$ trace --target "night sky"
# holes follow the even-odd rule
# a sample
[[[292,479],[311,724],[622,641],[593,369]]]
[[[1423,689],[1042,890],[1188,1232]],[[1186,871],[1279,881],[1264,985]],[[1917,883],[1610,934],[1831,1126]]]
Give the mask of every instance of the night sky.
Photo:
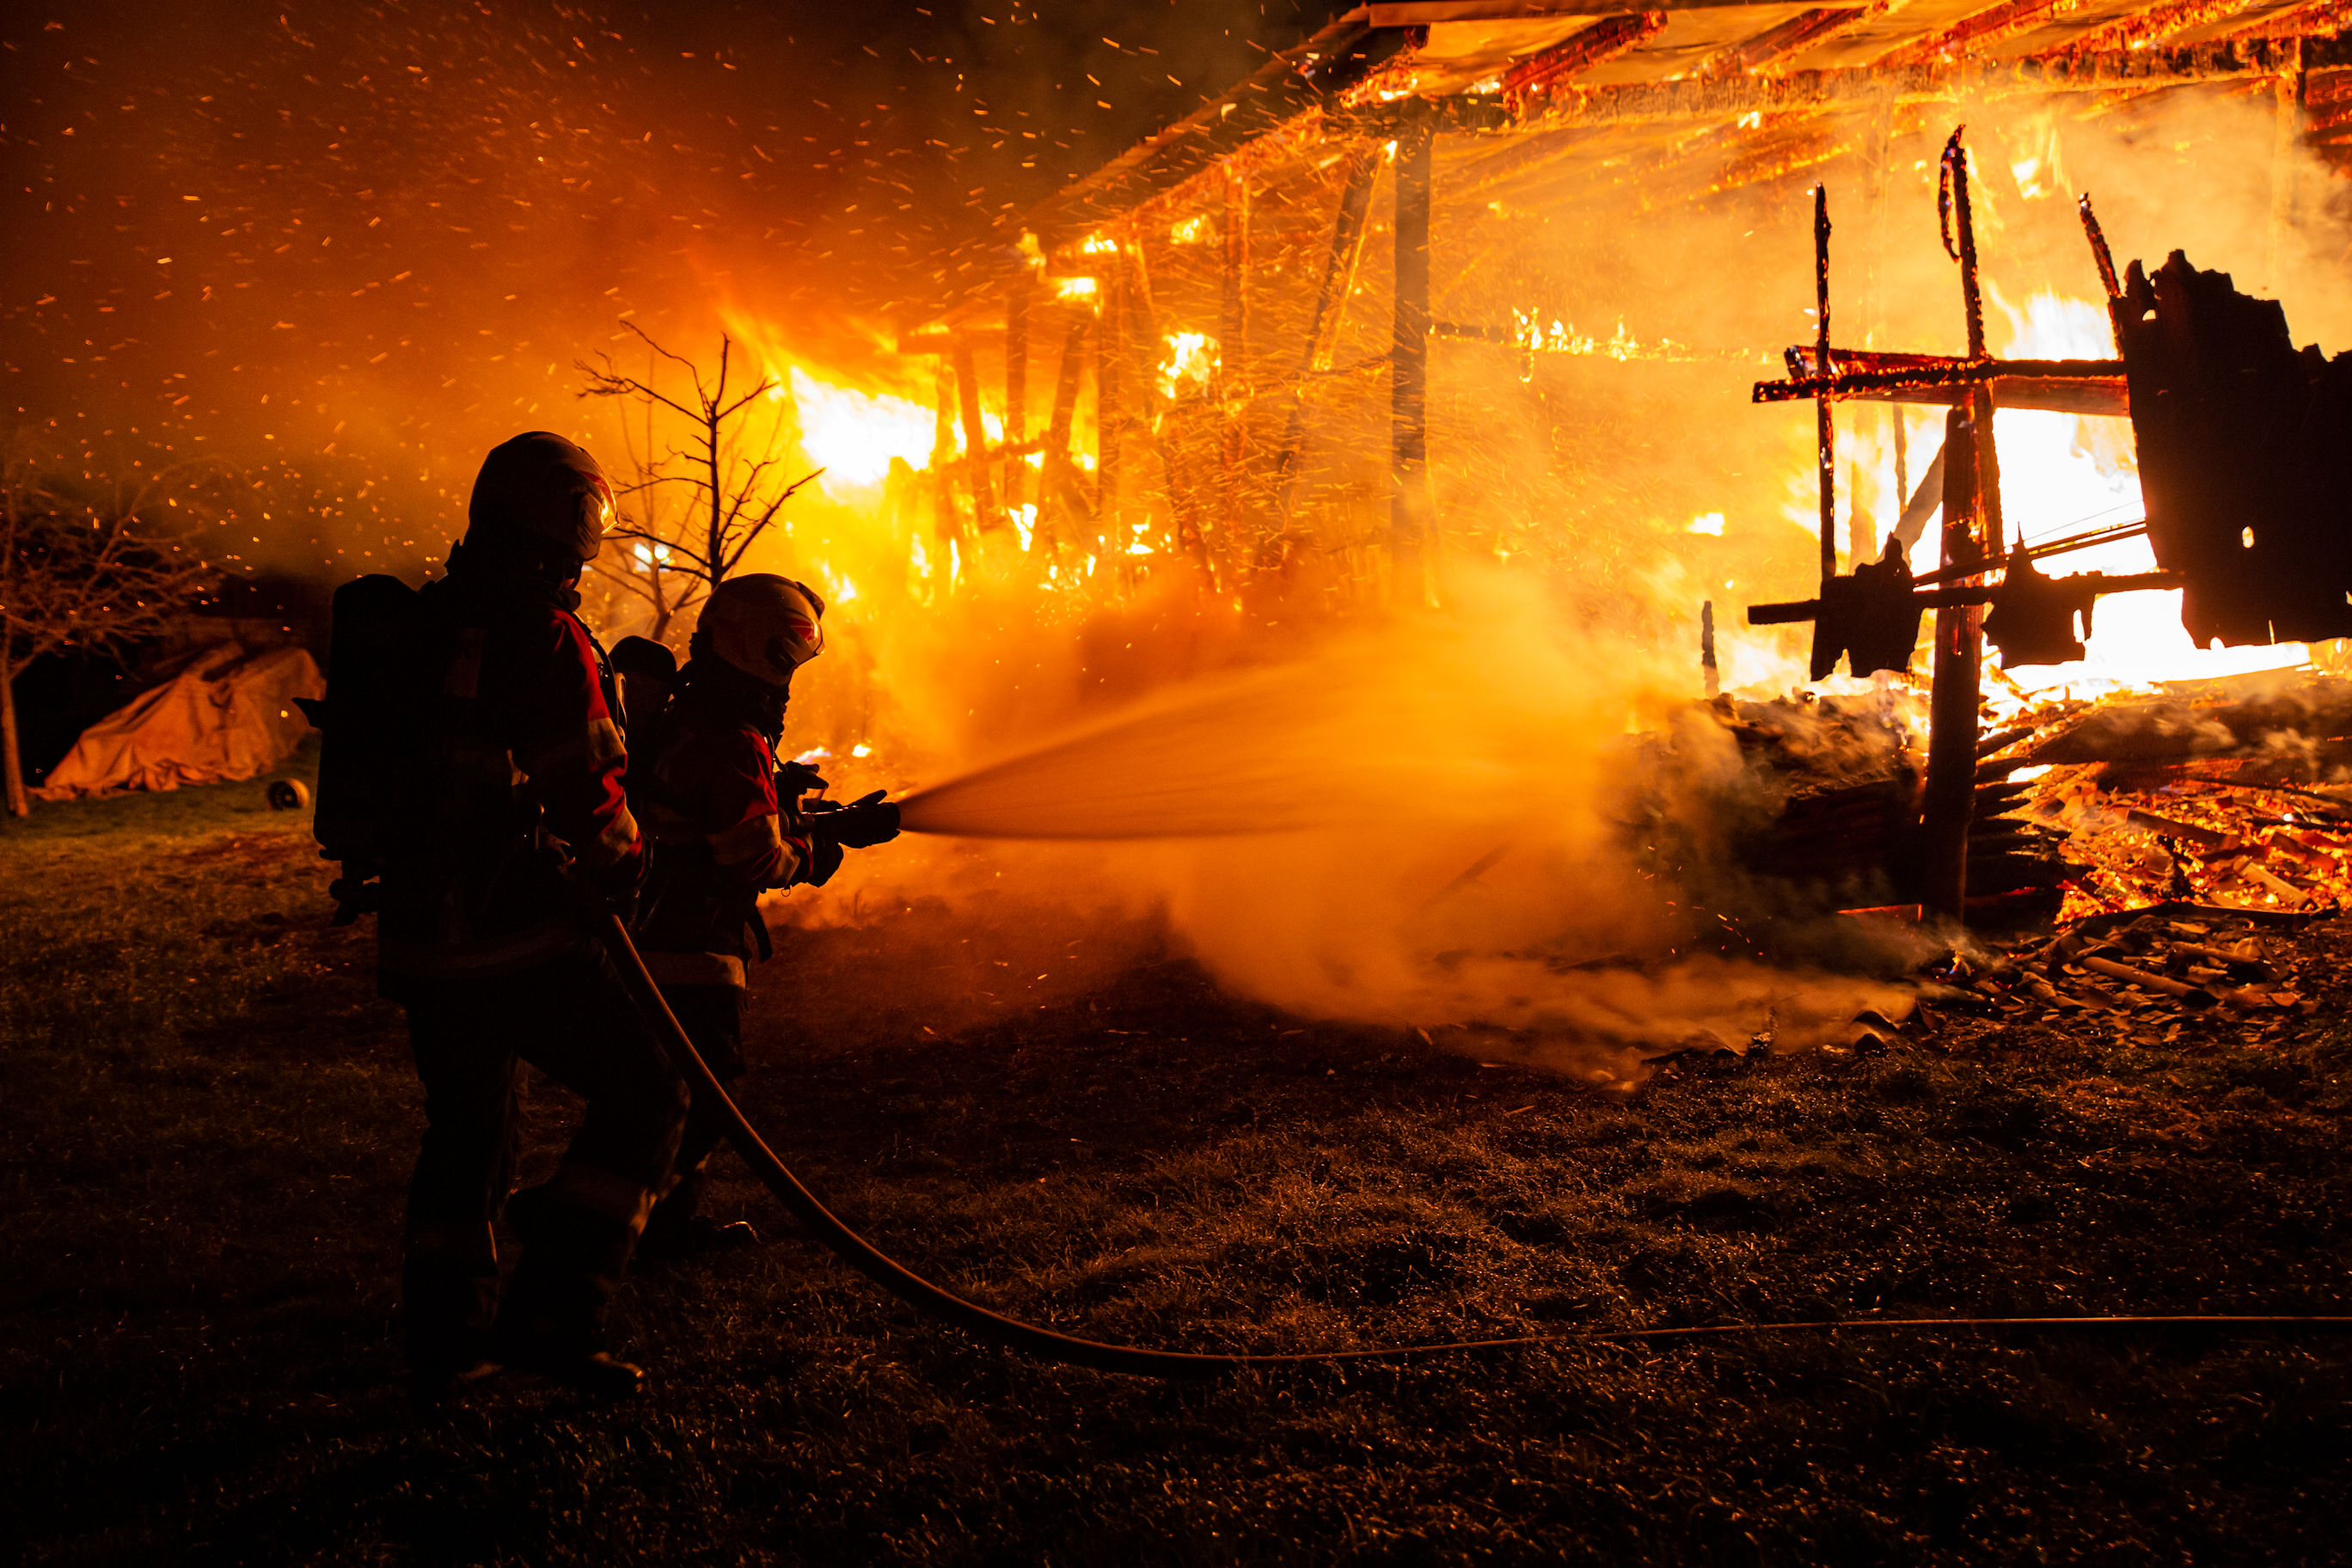
[[[455,528],[479,451],[518,427],[586,428],[577,362],[624,343],[624,317],[692,353],[714,348],[722,310],[761,319],[796,353],[853,379],[893,374],[877,349],[983,259],[992,226],[1216,94],[1331,14],[1310,0],[1190,0],[1179,6],[1069,0],[1045,12],[1017,4],[583,6],[551,5],[182,3],[15,9],[0,28],[8,244],[0,260],[0,362],[18,452],[100,477],[199,457],[237,473],[249,499],[223,540],[229,565],[329,570],[436,554]]]

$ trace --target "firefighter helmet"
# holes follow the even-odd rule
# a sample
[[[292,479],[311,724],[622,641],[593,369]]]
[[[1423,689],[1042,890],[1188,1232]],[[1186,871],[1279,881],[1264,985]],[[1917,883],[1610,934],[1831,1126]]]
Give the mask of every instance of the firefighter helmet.
[[[494,447],[486,458],[471,492],[468,509],[468,537],[484,531],[517,533],[559,547],[583,563],[596,558],[614,505],[611,485],[593,457],[576,444],[551,432],[536,431],[521,434]]]
[[[750,574],[727,578],[711,595],[701,614],[698,631],[709,634],[709,650],[727,664],[772,686],[788,685],[793,670],[823,650],[823,599],[803,584],[771,574]]]

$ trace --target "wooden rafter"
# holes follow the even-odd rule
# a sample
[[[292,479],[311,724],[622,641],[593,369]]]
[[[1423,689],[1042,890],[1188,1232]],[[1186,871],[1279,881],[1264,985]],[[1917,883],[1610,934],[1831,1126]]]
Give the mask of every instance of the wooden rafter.
[[[1521,135],[1532,131],[1696,121],[1734,121],[1743,115],[1819,112],[1858,102],[1941,102],[2053,93],[2149,89],[2276,76],[2304,67],[2315,70],[2352,67],[2352,38],[2251,39],[2168,49],[2155,48],[1946,65],[1921,63],[1893,69],[1873,66],[1713,79],[1693,78],[1587,88],[1562,85],[1538,111],[1517,121],[1500,105],[1486,100],[1412,100],[1366,108],[1333,122],[1367,137],[1386,137],[1411,122],[1433,123],[1450,132]]]
[[[1724,48],[1704,61],[1693,75],[1721,78],[1769,68],[1775,64],[1874,14],[1874,6],[1821,7],[1801,13],[1754,37]]]
[[[2081,6],[2088,0],[2002,0],[1998,4],[1966,16],[1948,26],[1895,48],[1871,62],[1873,68],[1882,70],[1913,65],[1948,62],[1997,43],[2033,30]]]
[[[2067,47],[2068,53],[2084,55],[2149,46],[2190,30],[2221,22],[2255,4],[2258,0],[2175,0],[2115,20],[2077,35]]]
[[[1549,93],[1554,86],[1634,47],[1665,27],[1668,15],[1663,11],[1646,11],[1612,16],[1543,51],[1516,63],[1504,76],[1503,89],[1506,100],[1515,105]]]
[[[2274,13],[2223,36],[2231,41],[2261,38],[2280,39],[2337,34],[2352,24],[2352,5],[2344,0],[2318,0],[2315,3],[2284,14]]]

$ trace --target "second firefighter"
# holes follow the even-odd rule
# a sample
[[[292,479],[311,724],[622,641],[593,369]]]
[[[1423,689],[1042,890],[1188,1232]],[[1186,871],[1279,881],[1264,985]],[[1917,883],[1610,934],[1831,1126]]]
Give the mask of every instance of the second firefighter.
[[[634,935],[646,964],[684,1028],[718,1079],[730,1084],[744,1073],[742,1019],[750,961],[769,955],[769,937],[757,906],[766,889],[826,882],[841,864],[844,847],[870,847],[898,836],[898,808],[875,795],[845,807],[819,801],[803,810],[800,795],[824,782],[804,766],[776,761],[793,674],[824,648],[823,600],[807,586],[778,575],[752,573],[726,579],[706,603],[673,698],[657,717],[638,720],[627,790],[651,847],[651,868]],[[677,1158],[677,1183],[654,1210],[640,1245],[641,1257],[676,1258],[756,1239],[748,1225],[717,1225],[698,1213],[707,1163],[724,1134],[717,1109],[697,1094]]]

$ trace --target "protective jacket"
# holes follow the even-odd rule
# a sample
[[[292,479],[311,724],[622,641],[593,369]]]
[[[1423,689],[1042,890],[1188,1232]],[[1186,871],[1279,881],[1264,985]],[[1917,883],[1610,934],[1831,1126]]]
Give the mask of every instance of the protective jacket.
[[[625,752],[604,653],[571,610],[565,592],[530,574],[468,561],[461,550],[446,576],[421,591],[417,709],[404,720],[414,732],[390,804],[379,935],[380,970],[385,980],[471,978],[516,972],[578,946],[583,940],[567,914],[569,876],[606,887],[634,882],[644,851],[624,791]]]
[[[655,978],[665,985],[746,985],[746,961],[766,946],[766,933],[756,906],[761,891],[807,880],[813,855],[803,822],[777,792],[775,746],[781,733],[782,702],[731,670],[698,659],[684,671],[684,689],[650,728],[629,787],[651,840],[651,863],[635,939]]]

